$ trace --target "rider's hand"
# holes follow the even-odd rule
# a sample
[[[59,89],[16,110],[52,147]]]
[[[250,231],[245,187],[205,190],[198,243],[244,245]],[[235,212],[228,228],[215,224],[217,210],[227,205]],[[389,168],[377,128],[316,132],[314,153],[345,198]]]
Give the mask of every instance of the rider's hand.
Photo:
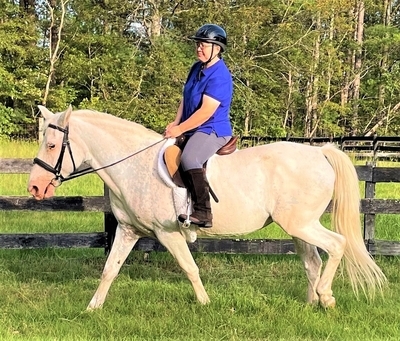
[[[175,122],[172,122],[168,124],[165,130],[166,131],[167,131],[171,128],[177,125]]]
[[[166,130],[164,134],[165,137],[168,138],[174,138],[179,136],[183,134],[183,133],[180,128],[179,125],[173,125],[171,128],[170,125],[172,124],[168,125]]]

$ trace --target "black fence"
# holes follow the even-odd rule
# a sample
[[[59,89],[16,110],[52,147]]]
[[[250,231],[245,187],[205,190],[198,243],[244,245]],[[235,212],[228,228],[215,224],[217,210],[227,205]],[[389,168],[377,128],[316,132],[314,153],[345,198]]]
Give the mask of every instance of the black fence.
[[[107,253],[112,245],[116,226],[116,221],[111,211],[108,196],[108,191],[105,187],[105,196],[59,197],[40,201],[24,196],[0,196],[0,210],[7,211],[81,211],[104,212],[104,225],[99,227],[99,233],[60,233],[38,234],[0,234],[0,248],[31,248],[54,247],[64,248],[81,247],[89,247],[104,248]],[[377,214],[400,214],[400,199],[375,199],[375,187],[378,182],[400,182],[400,170],[396,167],[376,167],[373,161],[364,166],[356,166],[357,173],[360,181],[365,182],[365,196],[361,201],[361,212],[364,216],[364,237],[366,245],[371,254],[390,255],[400,255],[400,241],[384,241],[375,239],[375,219]],[[279,254],[295,253],[293,240],[279,239],[280,240],[198,239],[195,243],[189,244],[190,250],[199,252],[230,253]],[[327,142],[336,143],[345,151],[364,155],[366,158],[379,159],[381,154],[385,152],[385,158],[395,158],[400,152],[400,139],[396,137],[380,137],[374,136],[369,138],[359,137],[333,138],[317,138],[309,139],[301,138],[283,139],[289,141],[307,143],[314,145],[322,144]],[[29,173],[32,165],[32,159],[0,159],[0,173]],[[165,251],[164,247],[156,240],[149,238],[142,238],[133,249],[147,251]],[[268,143],[278,140],[266,137],[242,137],[240,142],[242,146]],[[330,205],[325,212],[330,213]]]
[[[400,157],[400,137],[377,136],[376,134],[372,136],[351,136],[329,137],[310,137],[312,138],[286,136],[281,138],[264,136],[242,136],[240,139],[240,147],[244,148],[269,143],[280,141],[287,141],[312,145],[321,145],[327,143],[332,143],[337,145],[342,150],[347,153],[350,153],[357,158],[368,159],[372,161],[383,160],[392,160],[397,161]]]

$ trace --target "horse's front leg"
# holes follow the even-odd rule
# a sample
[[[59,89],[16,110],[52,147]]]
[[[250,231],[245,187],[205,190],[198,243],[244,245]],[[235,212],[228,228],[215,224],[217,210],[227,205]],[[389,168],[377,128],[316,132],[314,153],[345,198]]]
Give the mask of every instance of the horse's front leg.
[[[135,234],[130,228],[117,225],[115,238],[109,255],[106,262],[102,275],[100,284],[89,304],[86,310],[91,310],[102,307],[110,287],[113,281],[118,274],[121,267],[132,249],[140,237]]]
[[[173,256],[177,261],[181,268],[183,269],[191,283],[195,292],[198,301],[202,304],[206,304],[210,302],[207,292],[206,292],[199,275],[199,271],[198,267],[195,262],[185,239],[180,232],[166,232],[162,230],[156,230],[155,233],[158,239],[167,249]]]

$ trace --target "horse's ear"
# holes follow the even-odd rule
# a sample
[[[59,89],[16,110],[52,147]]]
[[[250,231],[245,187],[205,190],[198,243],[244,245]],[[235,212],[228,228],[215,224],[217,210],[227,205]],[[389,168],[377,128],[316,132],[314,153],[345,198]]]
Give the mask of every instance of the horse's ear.
[[[68,126],[69,121],[71,113],[72,113],[72,105],[69,105],[69,106],[66,111],[62,113],[59,119],[59,124],[60,124],[64,127]]]
[[[54,114],[44,106],[40,105],[38,105],[39,111],[40,109],[41,114],[45,120],[46,120],[53,116]]]

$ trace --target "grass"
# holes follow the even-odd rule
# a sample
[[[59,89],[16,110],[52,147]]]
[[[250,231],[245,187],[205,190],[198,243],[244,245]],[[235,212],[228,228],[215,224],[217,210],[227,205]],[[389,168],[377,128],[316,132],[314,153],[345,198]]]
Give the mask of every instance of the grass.
[[[377,262],[390,280],[383,299],[380,295],[372,302],[361,296],[357,299],[353,294],[347,277],[338,271],[333,287],[337,303],[336,309],[326,310],[306,305],[305,300],[307,282],[301,264],[296,255],[273,256],[214,254],[193,254],[211,302],[208,306],[202,306],[197,303],[188,280],[170,254],[153,252],[148,256],[141,252],[133,252],[123,266],[118,277],[113,283],[103,309],[91,313],[84,311],[97,287],[105,261],[103,249],[27,249],[23,250],[0,250],[0,340],[194,340],[198,341],[229,340],[286,340],[363,340],[398,340],[400,336],[397,307],[400,294],[400,257],[377,257]],[[0,212],[0,233],[35,232],[82,232],[102,230],[104,216],[100,213],[82,212]],[[103,184],[94,174],[65,183],[59,188],[58,195],[103,195]],[[26,191],[27,175],[0,174],[0,195],[28,195]],[[377,215],[377,235],[378,239],[399,240],[398,219],[397,215]],[[33,158],[38,147],[28,143],[0,143],[0,157]],[[378,184],[377,196],[381,198],[400,198],[400,188],[395,184]],[[248,236],[254,238],[288,238],[277,226],[270,226]],[[322,217],[323,224],[329,226],[329,214]]]
[[[104,262],[104,257],[101,250],[0,250],[0,318],[2,325],[0,329],[0,339],[7,340],[249,340],[396,340],[400,334],[397,309],[392,309],[397,305],[399,293],[399,258],[377,259],[392,283],[385,291],[385,300],[379,297],[373,302],[369,302],[362,297],[356,300],[346,279],[338,276],[333,284],[338,304],[337,309],[327,310],[305,304],[306,279],[296,256],[212,255],[194,254],[195,259],[200,268],[203,281],[211,298],[211,303],[204,307],[196,303],[190,285],[170,255],[166,253],[153,253],[145,260],[141,252],[132,253],[112,286],[108,297],[102,310],[89,313],[84,310],[96,288]]]

